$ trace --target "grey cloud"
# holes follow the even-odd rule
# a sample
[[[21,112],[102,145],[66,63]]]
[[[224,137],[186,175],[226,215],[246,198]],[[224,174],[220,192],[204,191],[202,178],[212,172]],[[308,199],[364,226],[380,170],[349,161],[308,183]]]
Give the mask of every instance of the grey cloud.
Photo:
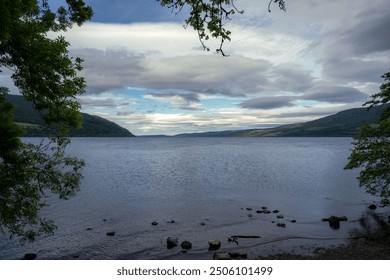
[[[134,82],[134,78],[143,70],[139,63],[145,58],[141,55],[133,54],[124,50],[112,50],[102,51],[95,49],[80,49],[76,50],[73,50],[72,54],[82,57],[84,59],[82,75],[86,78],[87,84],[87,93],[99,94],[107,91],[125,89],[129,83]]]
[[[381,82],[381,75],[386,72],[387,72],[390,64],[390,60],[382,60],[366,61],[358,59],[350,58],[345,58],[337,61],[331,60],[323,63],[323,71],[326,76],[338,80],[344,80],[352,82],[354,81],[363,82]]]
[[[97,107],[116,108],[126,106],[132,104],[124,99],[121,99],[107,98],[101,99],[93,98],[88,96],[80,96],[79,98],[78,96],[78,101],[83,108],[84,109],[92,107]]]
[[[346,87],[327,85],[319,85],[312,88],[305,93],[302,99],[309,100],[332,103],[350,103],[356,101],[363,101],[367,99],[367,95],[356,89],[351,87]]]
[[[134,113],[134,112],[129,110],[127,111],[120,111],[115,114],[118,116],[128,116]]]
[[[139,77],[139,81],[143,84],[156,89],[162,89],[177,88],[188,91],[214,94],[219,93],[228,96],[244,96],[249,93],[257,92],[265,87],[269,82],[267,78],[268,72],[272,64],[264,60],[258,60],[241,57],[233,57],[225,58],[218,56],[201,55],[201,56],[176,57],[151,60],[145,60],[143,64],[144,68],[144,72]]]
[[[389,33],[390,19],[388,9],[388,3],[381,5],[367,5],[364,10],[359,13],[353,20],[355,23],[353,27],[344,31],[342,43],[348,44],[353,49],[355,54],[369,54],[376,52],[388,51],[390,48],[390,38]]]
[[[351,87],[346,87],[327,85],[317,85],[307,90],[305,94],[298,96],[285,96],[265,97],[250,99],[239,104],[240,108],[255,109],[261,109],[265,110],[286,107],[291,107],[296,106],[293,101],[305,100],[341,104],[345,103],[350,104],[354,102],[367,100],[367,95],[356,89]],[[319,114],[322,115],[323,113]]]
[[[200,103],[200,100],[198,94],[192,93],[182,93],[184,94],[178,93],[169,93],[165,92],[167,93],[149,93],[147,94],[158,98],[162,98],[167,97],[165,98],[174,97],[179,97],[185,101],[189,103],[193,102],[196,103]]]
[[[285,107],[289,107],[296,106],[291,102],[297,97],[287,96],[278,96],[274,97],[266,97],[250,99],[241,103],[239,107],[250,109],[265,109],[263,110]]]
[[[203,110],[199,106],[201,102],[197,93],[181,93],[165,92],[163,93],[148,93],[148,94],[144,96],[144,98],[155,99],[164,102],[168,102],[172,104],[178,109],[195,111],[198,110]]]
[[[390,25],[390,18],[388,14],[386,1],[375,1],[368,4],[358,6],[359,8],[352,10],[348,21],[341,22],[326,34],[322,42],[324,46],[322,55],[319,61],[323,66],[323,73],[329,78],[351,82],[379,82],[380,75],[387,71],[390,60],[390,36],[388,36],[388,29]]]
[[[311,87],[313,83],[313,79],[314,79],[311,75],[310,71],[307,70],[300,65],[288,63],[278,65],[273,69],[273,73],[276,77],[274,84],[275,89],[280,90],[294,92],[301,92]]]
[[[216,94],[222,94],[228,96],[244,96],[250,93],[255,93],[265,89],[270,83],[268,77],[272,64],[264,60],[236,57],[222,58],[224,57],[206,55],[164,58],[147,58],[143,55],[134,54],[124,50],[114,50],[102,51],[94,49],[73,50],[72,55],[80,56],[85,60],[82,74],[86,79],[88,87],[86,92],[95,94],[124,89],[130,85],[144,87],[157,90],[178,89],[193,92]]]

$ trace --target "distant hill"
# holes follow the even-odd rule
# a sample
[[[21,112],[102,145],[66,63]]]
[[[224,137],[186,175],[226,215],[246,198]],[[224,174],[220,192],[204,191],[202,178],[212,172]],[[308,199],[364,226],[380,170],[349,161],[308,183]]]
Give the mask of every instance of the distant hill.
[[[303,123],[299,123],[280,126],[274,128],[262,129],[238,130],[223,131],[215,132],[196,133],[180,134],[175,136],[180,137],[350,137],[358,134],[362,125],[366,123],[374,123],[379,119],[380,113],[384,108],[384,106],[379,106],[368,110],[365,108],[356,108],[342,111],[332,115],[315,120]]]
[[[43,121],[39,113],[33,107],[31,102],[26,101],[23,96],[12,95],[8,95],[6,99],[15,106],[14,115],[15,113],[15,122],[21,125],[26,131],[26,136],[29,137],[42,136],[42,137],[50,135],[53,131],[53,128],[48,128]],[[82,128],[77,130],[72,129],[70,132],[70,136],[75,137],[132,137],[134,135],[126,129],[112,122],[100,117],[82,113],[83,121]]]

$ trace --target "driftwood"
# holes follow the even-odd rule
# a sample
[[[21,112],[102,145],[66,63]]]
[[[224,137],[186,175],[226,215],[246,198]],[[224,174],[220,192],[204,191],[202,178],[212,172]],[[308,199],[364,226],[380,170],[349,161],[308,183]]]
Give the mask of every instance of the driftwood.
[[[260,236],[250,235],[235,235],[228,237],[228,242],[235,242],[238,246],[238,240],[239,238],[248,239],[254,239],[261,238]]]

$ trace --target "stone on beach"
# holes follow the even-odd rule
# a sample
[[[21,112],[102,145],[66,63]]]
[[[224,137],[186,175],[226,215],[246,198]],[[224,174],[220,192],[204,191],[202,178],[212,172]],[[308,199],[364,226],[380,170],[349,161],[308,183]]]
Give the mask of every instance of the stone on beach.
[[[192,243],[188,241],[183,241],[181,244],[181,248],[185,250],[190,250],[192,247]]]
[[[110,231],[112,232],[107,232],[106,235],[109,236],[114,236],[115,235],[115,231]]]
[[[377,206],[374,204],[372,204],[367,207],[371,210],[373,210],[377,209]]]
[[[285,217],[281,214],[278,214],[276,217],[279,219],[283,219]]]
[[[230,255],[228,254],[230,253],[224,252],[216,252],[215,254],[214,252],[213,259],[216,260],[230,260],[232,259]]]
[[[209,246],[209,250],[218,250],[221,246],[221,242],[218,240],[209,240],[208,242]]]
[[[178,246],[178,238],[176,238],[168,237],[167,240],[167,246],[168,248],[172,248]]]

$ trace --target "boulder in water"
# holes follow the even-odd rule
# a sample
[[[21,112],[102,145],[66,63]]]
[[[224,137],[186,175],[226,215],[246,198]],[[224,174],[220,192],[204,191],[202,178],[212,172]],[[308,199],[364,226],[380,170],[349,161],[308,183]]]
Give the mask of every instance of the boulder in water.
[[[230,260],[232,259],[230,255],[228,254],[230,253],[224,252],[216,252],[215,254],[214,252],[213,259],[216,260]]]
[[[183,241],[181,244],[182,249],[186,250],[190,250],[192,247],[192,243],[188,241]]]
[[[218,250],[221,246],[221,242],[218,240],[209,240],[208,242],[209,246],[209,250]]]
[[[167,240],[167,247],[168,249],[178,246],[178,238],[176,238],[168,237]]]

